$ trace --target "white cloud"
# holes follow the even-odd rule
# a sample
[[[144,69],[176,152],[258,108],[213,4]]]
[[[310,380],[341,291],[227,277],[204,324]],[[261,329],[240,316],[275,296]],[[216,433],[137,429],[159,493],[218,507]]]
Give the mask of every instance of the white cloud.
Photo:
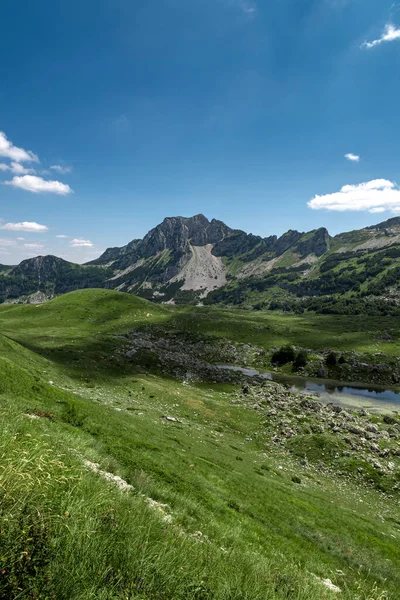
[[[8,230],[13,231],[39,232],[44,232],[48,231],[48,227],[44,225],[39,224],[35,222],[27,222],[11,223],[12,222],[0,225],[0,229]]]
[[[35,193],[52,193],[60,195],[66,195],[72,193],[72,190],[69,186],[58,181],[47,181],[39,177],[32,175],[25,175],[23,176],[16,176],[10,181],[3,182],[5,185],[9,185],[13,187],[18,188]]]
[[[15,246],[16,244],[17,243],[13,240],[8,239],[4,238],[0,238],[0,247]]]
[[[36,171],[33,169],[27,168],[22,165],[19,163],[13,161],[10,166],[4,163],[0,163],[0,170],[5,171],[9,171],[17,175],[28,174],[33,173]]]
[[[10,160],[10,165],[5,162],[0,162],[0,171],[12,173],[14,176],[12,180],[4,182],[5,185],[9,185],[13,187],[18,188],[35,193],[52,193],[62,195],[66,195],[72,193],[71,188],[67,185],[58,181],[49,180],[49,181],[35,175],[36,171],[34,169],[25,167],[20,163],[29,162],[39,162],[39,157],[32,152],[16,146],[8,139],[4,132],[0,131],[0,156]],[[58,173],[65,174],[70,172],[71,168],[67,166],[57,165],[52,165],[50,168]]]
[[[252,1],[250,0],[239,0],[239,5],[243,12],[244,12],[249,15],[253,15],[256,11],[256,7]]]
[[[60,165],[53,165],[49,168],[61,174],[66,174],[71,172],[72,170],[72,168],[67,166],[64,167]]]
[[[26,243],[25,242],[24,247],[31,250],[43,249],[44,247],[44,245],[43,244],[31,243]]]
[[[400,27],[398,30],[394,25],[388,24],[385,29],[380,38],[374,40],[370,42],[366,41],[363,43],[361,47],[370,49],[384,42],[388,42],[393,41],[400,38]]]
[[[38,157],[34,153],[15,146],[8,140],[4,132],[0,131],[0,156],[10,159],[16,162],[39,162]]]
[[[357,162],[361,161],[360,160],[360,156],[356,155],[352,153],[347,153],[349,154],[345,154],[345,158],[350,161]]]
[[[86,240],[81,238],[73,238],[75,239],[71,240],[70,245],[73,247],[91,247],[94,245],[93,244],[90,240]]]
[[[69,237],[69,236],[62,234],[58,235],[55,236],[60,239],[65,239]]]
[[[367,211],[375,213],[387,210],[394,212],[399,212],[400,202],[400,189],[398,185],[388,180],[382,179],[378,179],[356,185],[344,185],[339,192],[323,195],[317,195],[308,202],[308,207],[317,210],[323,209],[335,211]]]
[[[36,171],[33,169],[27,168],[20,164],[16,162],[11,162],[11,166],[10,169],[14,174],[19,175],[34,173]]]
[[[17,237],[16,239],[19,241],[25,241],[25,238],[23,237]]]
[[[376,208],[372,208],[368,211],[371,213],[380,213],[385,212],[386,209],[383,207],[374,207]]]

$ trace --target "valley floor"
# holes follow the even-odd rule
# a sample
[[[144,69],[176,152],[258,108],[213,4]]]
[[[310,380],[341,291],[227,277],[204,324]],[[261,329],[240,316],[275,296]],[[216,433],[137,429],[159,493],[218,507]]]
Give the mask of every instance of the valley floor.
[[[86,290],[68,294],[40,306],[4,306],[0,308],[0,536],[0,598],[87,600],[91,599],[230,600],[318,600],[338,597],[351,600],[397,600],[400,587],[400,528],[398,435],[400,422],[395,413],[387,423],[383,417],[349,413],[349,417],[306,405],[279,385],[266,383],[263,387],[236,382],[214,383],[201,377],[179,371],[172,359],[160,362],[161,351],[151,344],[132,345],[132,339],[171,335],[180,354],[180,339],[202,349],[191,366],[216,359],[237,344],[251,344],[247,351],[240,347],[250,364],[265,360],[254,348],[268,349],[290,342],[307,348],[396,354],[400,326],[390,323],[392,342],[382,340],[382,323],[362,320],[343,323],[316,318],[311,322],[302,318],[242,312],[156,306],[126,294],[101,290]],[[377,437],[379,466],[370,466],[365,445],[362,465],[353,446],[360,433],[330,431],[329,423],[349,422]],[[278,437],[283,426],[295,430],[294,435]],[[352,443],[342,442],[347,435]]]

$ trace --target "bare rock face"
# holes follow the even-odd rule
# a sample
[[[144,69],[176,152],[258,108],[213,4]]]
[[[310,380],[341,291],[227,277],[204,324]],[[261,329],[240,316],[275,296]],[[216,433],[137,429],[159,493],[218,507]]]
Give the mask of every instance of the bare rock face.
[[[142,259],[148,259],[167,250],[179,261],[183,256],[190,255],[190,246],[204,246],[208,244],[216,244],[224,239],[232,230],[221,221],[214,219],[210,222],[204,215],[200,214],[189,218],[179,217],[168,217],[159,225],[148,232],[142,240],[134,240],[125,247],[107,249],[103,255],[91,263],[99,265],[113,261],[113,268],[124,269]]]
[[[318,257],[329,251],[330,245],[330,237],[326,228],[320,228],[303,236],[295,246],[294,251],[299,253],[303,257],[313,254]]]
[[[222,262],[211,253],[214,246],[220,243],[233,231],[221,221],[214,219],[209,221],[202,213],[189,218],[179,217],[169,217],[156,227],[149,231],[142,240],[135,240],[121,248],[109,248],[101,257],[89,264],[98,266],[107,265],[111,266],[115,274],[105,286],[112,288],[135,293],[145,290],[149,297],[161,297],[165,295],[161,286],[172,286],[177,289],[198,291],[200,296],[226,283],[225,272]]]

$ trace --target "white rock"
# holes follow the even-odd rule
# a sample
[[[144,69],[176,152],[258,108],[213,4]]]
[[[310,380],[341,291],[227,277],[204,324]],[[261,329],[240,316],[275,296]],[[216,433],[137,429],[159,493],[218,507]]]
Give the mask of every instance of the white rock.
[[[327,578],[320,581],[328,588],[328,589],[336,593],[340,593],[342,590],[337,586],[333,584],[331,580]]]
[[[312,573],[310,574],[327,588],[331,591],[335,593],[341,593],[342,591],[338,586],[334,585],[330,579],[329,578],[323,579],[319,577]]]
[[[133,486],[129,484],[124,480],[120,477],[111,473],[104,471],[100,469],[100,465],[84,459],[84,465],[91,470],[98,474],[105,479],[115,484],[120,489],[125,491],[133,489]]]

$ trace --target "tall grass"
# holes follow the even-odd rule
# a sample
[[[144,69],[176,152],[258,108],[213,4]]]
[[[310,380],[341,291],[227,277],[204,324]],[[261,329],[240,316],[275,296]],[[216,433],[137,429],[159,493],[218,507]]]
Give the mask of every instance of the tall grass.
[[[73,599],[78,600],[124,598],[203,600],[214,598],[224,600],[233,599],[264,600],[268,598],[320,598],[321,588],[312,581],[306,581],[296,569],[278,573],[270,563],[251,554],[240,554],[233,549],[229,553],[212,543],[190,538],[181,530],[163,521],[140,496],[116,489],[108,482],[85,470],[76,457],[54,446],[41,430],[41,423],[29,423],[26,416],[9,415],[8,425],[0,435],[0,594],[0,598]]]
[[[266,600],[273,599],[320,600],[333,595],[294,559],[290,562],[278,552],[267,559],[238,540],[237,547],[231,545],[228,552],[222,545],[222,540],[212,540],[190,537],[182,528],[166,522],[160,513],[151,509],[141,494],[120,491],[109,482],[84,468],[79,458],[62,443],[55,445],[40,420],[31,421],[24,415],[8,412],[7,423],[0,436],[0,598],[17,599],[97,600],[101,599],[198,600]],[[385,596],[366,595],[365,589],[356,596],[345,591],[340,597],[374,600]]]

